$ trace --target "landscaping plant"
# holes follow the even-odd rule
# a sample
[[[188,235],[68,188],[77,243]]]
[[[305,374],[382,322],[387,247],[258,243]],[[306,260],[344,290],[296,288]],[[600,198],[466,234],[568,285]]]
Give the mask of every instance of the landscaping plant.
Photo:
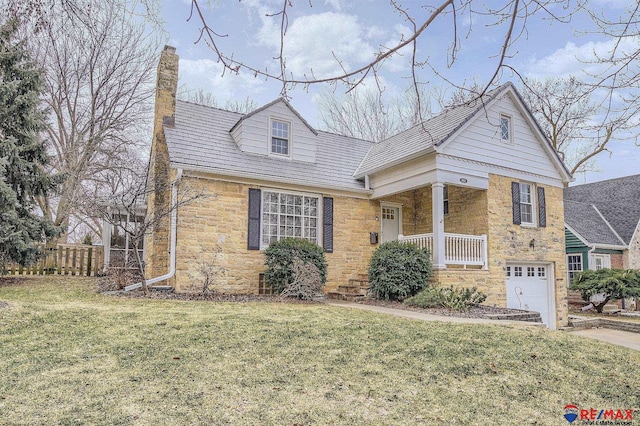
[[[410,306],[414,306],[424,308],[440,307],[460,312],[467,311],[473,306],[480,304],[486,300],[487,296],[485,293],[478,291],[476,287],[470,288],[456,288],[452,287],[429,287],[423,290],[414,296],[406,300],[405,303]]]
[[[432,269],[430,252],[411,244],[401,243],[397,241],[391,241],[382,244],[373,252],[368,271],[370,290],[378,299],[393,300],[403,300],[414,295],[428,284]]]
[[[294,260],[297,256],[303,263],[310,263],[316,267],[321,281],[321,287],[326,282],[327,270],[327,264],[323,249],[316,244],[304,239],[288,238],[272,243],[265,251],[265,264],[267,268],[265,271],[265,280],[272,288],[275,293],[280,293],[289,285],[293,283],[295,278],[294,269]]]
[[[636,270],[610,269],[601,269],[599,270],[587,270],[582,272],[575,277],[571,284],[570,289],[581,291],[583,300],[589,302],[591,297],[598,294],[604,294],[604,299],[600,302],[591,302],[598,313],[602,313],[603,307],[612,299],[619,299],[633,297],[640,297],[640,271]]]
[[[302,261],[299,257],[295,257],[292,265],[293,281],[285,286],[284,290],[280,294],[281,297],[293,297],[305,300],[310,300],[314,297],[322,292],[322,280],[318,269],[313,263]]]

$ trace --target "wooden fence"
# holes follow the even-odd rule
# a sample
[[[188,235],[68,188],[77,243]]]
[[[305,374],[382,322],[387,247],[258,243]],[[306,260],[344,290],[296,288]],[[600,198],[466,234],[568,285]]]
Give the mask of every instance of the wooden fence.
[[[45,249],[45,253],[37,263],[26,266],[10,263],[4,265],[5,275],[64,275],[87,276],[95,276],[102,272],[104,263],[103,247],[99,246],[66,244],[59,244],[55,247]]]

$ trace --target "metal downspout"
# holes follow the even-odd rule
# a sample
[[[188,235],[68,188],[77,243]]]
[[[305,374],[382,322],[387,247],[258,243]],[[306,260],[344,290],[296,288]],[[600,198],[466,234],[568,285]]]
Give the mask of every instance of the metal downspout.
[[[174,276],[176,268],[176,250],[177,228],[177,207],[178,193],[177,186],[182,177],[183,171],[182,169],[177,169],[177,176],[172,185],[171,211],[170,232],[170,262],[169,271],[164,275],[147,280],[145,284],[150,285],[172,278]],[[125,287],[124,290],[129,291],[137,289],[142,287],[142,281]]]

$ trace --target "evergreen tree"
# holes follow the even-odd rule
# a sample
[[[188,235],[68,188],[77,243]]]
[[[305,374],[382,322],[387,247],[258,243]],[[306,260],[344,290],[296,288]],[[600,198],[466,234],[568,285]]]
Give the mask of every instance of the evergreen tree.
[[[31,59],[22,42],[17,39],[17,22],[13,20],[5,23],[0,22],[0,260],[9,260],[27,264],[34,261],[40,253],[40,244],[44,239],[56,236],[60,231],[48,221],[43,219],[36,210],[35,197],[41,196],[54,189],[56,180],[46,174],[43,167],[47,159],[45,148],[39,137],[39,133],[45,124],[45,116],[39,105],[39,98],[42,88],[41,71]]]

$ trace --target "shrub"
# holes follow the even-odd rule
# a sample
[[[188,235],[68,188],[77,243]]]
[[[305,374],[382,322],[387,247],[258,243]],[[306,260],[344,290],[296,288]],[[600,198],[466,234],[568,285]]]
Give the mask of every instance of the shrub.
[[[293,266],[294,262],[294,258],[298,257],[302,262],[313,264],[318,270],[321,281],[321,287],[326,282],[327,270],[327,264],[323,249],[318,245],[307,240],[301,239],[287,238],[270,244],[269,248],[265,250],[266,260],[265,281],[270,285],[275,293],[281,293],[288,285],[293,283],[294,279]]]
[[[569,289],[581,291],[583,300],[588,302],[593,295],[600,294],[604,294],[605,298],[602,302],[593,304],[597,312],[601,313],[603,308],[610,299],[620,299],[630,297],[640,297],[640,271],[636,270],[608,269],[583,271],[574,278]]]
[[[423,308],[433,308],[442,307],[442,297],[440,289],[432,287],[428,287],[414,295],[403,302],[409,306],[413,306]]]
[[[459,311],[468,311],[472,306],[480,304],[486,300],[487,295],[478,291],[476,287],[470,289],[466,288],[455,288],[451,287],[443,287],[437,288],[429,287],[423,290],[414,296],[405,301],[406,305],[426,308],[441,307],[452,310]]]
[[[293,281],[289,284],[287,284],[281,294],[281,297],[294,297],[305,300],[309,300],[321,292],[322,286],[322,282],[320,274],[317,267],[312,263],[303,261],[298,257],[294,257],[292,268],[293,276]]]
[[[401,243],[396,241],[391,241],[382,244],[373,252],[368,271],[371,292],[378,298],[397,300],[403,300],[414,295],[428,284],[431,273],[431,258],[429,252],[425,249],[420,249],[414,245]]]

